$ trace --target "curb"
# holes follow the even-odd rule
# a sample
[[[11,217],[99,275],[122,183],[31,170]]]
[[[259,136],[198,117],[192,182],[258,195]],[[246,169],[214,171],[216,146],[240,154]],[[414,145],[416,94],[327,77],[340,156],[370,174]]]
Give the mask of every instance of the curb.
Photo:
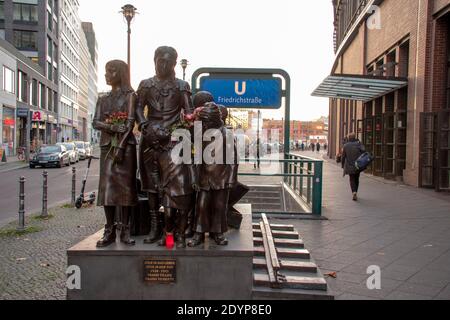
[[[0,165],[0,173],[5,173],[17,170],[22,169],[28,168],[29,166],[28,164],[24,164],[16,167],[3,169],[2,170],[2,165]]]

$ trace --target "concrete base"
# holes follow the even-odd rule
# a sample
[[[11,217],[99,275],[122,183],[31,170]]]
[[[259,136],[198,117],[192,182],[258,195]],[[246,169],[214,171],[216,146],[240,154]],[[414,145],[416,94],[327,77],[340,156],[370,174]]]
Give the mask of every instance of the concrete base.
[[[248,300],[252,299],[253,277],[253,232],[251,210],[251,205],[239,205],[235,206],[244,216],[241,231],[231,230],[227,236],[230,242],[228,246],[220,247],[208,239],[204,246],[197,248],[191,248],[169,251],[156,245],[147,245],[143,244],[144,237],[136,237],[137,246],[129,247],[117,243],[105,248],[100,249],[96,248],[96,242],[101,238],[103,230],[79,243],[68,251],[68,266],[79,266],[81,271],[81,290],[67,290],[67,299],[72,300]],[[144,261],[150,259],[171,259],[176,260],[176,281],[171,284],[157,284],[144,281],[145,276]]]

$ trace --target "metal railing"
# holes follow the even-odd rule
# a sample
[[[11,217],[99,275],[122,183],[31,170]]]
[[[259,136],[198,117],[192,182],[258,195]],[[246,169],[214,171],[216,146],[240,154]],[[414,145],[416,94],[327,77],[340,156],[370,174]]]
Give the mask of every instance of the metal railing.
[[[288,175],[285,179],[285,183],[293,190],[296,195],[300,196],[303,201],[311,208],[313,214],[318,215],[322,215],[323,173],[323,161],[299,155],[290,154],[287,156],[289,160],[287,170]]]
[[[287,154],[284,160],[282,159],[243,159],[239,162],[242,164],[255,163],[259,161],[261,163],[276,163],[283,164],[283,173],[276,174],[268,173],[267,174],[258,172],[250,173],[239,173],[239,176],[244,177],[279,177],[283,178],[284,185],[290,189],[310,210],[308,213],[319,216],[322,216],[323,165],[323,161],[295,154]]]

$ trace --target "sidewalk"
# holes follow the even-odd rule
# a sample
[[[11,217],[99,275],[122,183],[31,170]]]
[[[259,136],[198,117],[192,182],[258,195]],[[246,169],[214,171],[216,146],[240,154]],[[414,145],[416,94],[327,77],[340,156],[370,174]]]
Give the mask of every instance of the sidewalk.
[[[6,163],[0,161],[0,173],[8,172],[10,171],[28,167],[28,165],[26,162],[17,160],[17,157],[8,157]]]
[[[67,263],[66,250],[85,238],[97,232],[104,226],[104,218],[103,209],[94,207],[80,210],[58,207],[48,212],[54,217],[47,221],[30,217],[26,219],[26,227],[33,227],[36,232],[20,236],[11,235],[6,231],[13,230],[17,227],[17,222],[12,223],[4,228],[0,228],[0,300],[66,300],[66,273]]]
[[[309,249],[324,273],[337,272],[337,279],[328,278],[329,285],[339,299],[450,299],[450,194],[438,194],[433,191],[418,189],[364,175],[361,179],[360,202],[352,202],[349,188],[348,177],[342,178],[342,170],[335,162],[325,161],[324,168],[324,215],[329,221],[290,221],[299,231]],[[382,271],[382,290],[368,290],[366,284],[368,277],[367,268],[373,265],[379,266]],[[306,156],[322,157],[322,155],[305,152]]]

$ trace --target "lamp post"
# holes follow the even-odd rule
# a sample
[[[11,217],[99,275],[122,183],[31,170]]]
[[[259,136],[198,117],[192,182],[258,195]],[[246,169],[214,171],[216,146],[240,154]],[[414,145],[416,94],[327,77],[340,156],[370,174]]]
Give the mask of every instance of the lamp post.
[[[186,78],[186,70],[189,64],[189,61],[186,59],[182,59],[180,63],[180,64],[183,69],[183,79],[185,82]]]
[[[129,4],[122,6],[122,11],[119,13],[122,13],[124,17],[127,22],[128,30],[128,39],[127,43],[128,43],[127,57],[127,61],[129,69],[129,75],[131,78],[131,23],[133,19],[138,12],[137,13],[137,8],[130,4]]]

